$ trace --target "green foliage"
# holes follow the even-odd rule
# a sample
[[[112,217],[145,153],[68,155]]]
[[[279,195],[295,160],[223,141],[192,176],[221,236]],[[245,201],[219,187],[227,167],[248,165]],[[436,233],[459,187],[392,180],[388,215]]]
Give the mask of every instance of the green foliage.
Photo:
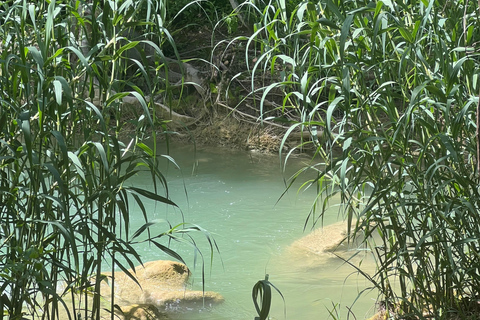
[[[0,4],[0,174],[0,313],[12,319],[20,319],[24,315],[48,319],[62,318],[59,310],[65,309],[70,320],[80,314],[85,319],[100,319],[101,302],[100,287],[103,281],[108,282],[114,291],[114,281],[102,275],[106,268],[127,270],[142,261],[135,249],[135,243],[148,241],[165,253],[181,261],[181,257],[167,246],[172,240],[188,243],[197,250],[193,239],[182,236],[187,232],[200,232],[206,235],[213,249],[215,243],[202,228],[181,223],[173,227],[164,221],[154,232],[143,202],[150,201],[175,206],[168,196],[166,180],[159,168],[157,137],[166,134],[165,124],[155,116],[153,94],[169,91],[168,67],[161,49],[163,43],[173,42],[165,24],[165,7],[162,1],[133,2],[95,1],[85,4],[58,1],[30,3],[18,0]],[[130,230],[131,209],[135,205],[140,209],[146,223],[137,230]],[[153,190],[134,186],[130,179],[137,175],[144,175],[153,185]],[[147,31],[133,40],[126,34],[140,27]],[[144,89],[139,88],[132,81],[140,76],[144,81]],[[127,98],[135,100],[137,107],[123,103]],[[114,317],[115,302],[113,298],[109,309]],[[135,72],[126,72],[131,66],[135,66]],[[124,133],[128,125],[132,135]],[[157,64],[149,64],[148,60],[155,60]],[[58,291],[62,282],[64,290]]]
[[[269,316],[272,299],[272,287],[276,290],[281,297],[284,303],[285,308],[285,300],[283,295],[280,290],[269,281],[269,276],[267,273],[264,280],[259,280],[254,286],[252,290],[252,299],[256,310],[259,317],[255,317],[255,320],[264,320],[269,319]],[[286,307],[284,311],[286,318]]]
[[[254,48],[262,51],[250,69],[254,76],[268,71],[279,80],[262,88],[261,110],[270,91],[282,90],[284,94],[283,104],[278,110],[287,115],[296,113],[299,119],[286,134],[301,130],[309,137],[313,126],[321,128],[320,141],[306,139],[301,148],[314,148],[312,164],[292,177],[292,185],[306,169],[317,171],[317,178],[303,183],[303,187],[317,187],[318,194],[309,217],[314,222],[322,218],[331,198],[339,194],[342,202],[341,211],[354,229],[352,236],[363,235],[365,244],[377,261],[377,272],[367,276],[388,306],[393,305],[399,317],[447,319],[453,315],[464,318],[476,312],[480,285],[478,265],[480,230],[478,223],[480,205],[479,182],[475,155],[477,146],[476,127],[479,62],[475,46],[480,42],[477,3],[464,1],[347,1],[324,0],[301,2],[288,17],[284,1],[271,1],[264,8],[256,7],[262,14],[254,33],[247,41],[247,50]]]

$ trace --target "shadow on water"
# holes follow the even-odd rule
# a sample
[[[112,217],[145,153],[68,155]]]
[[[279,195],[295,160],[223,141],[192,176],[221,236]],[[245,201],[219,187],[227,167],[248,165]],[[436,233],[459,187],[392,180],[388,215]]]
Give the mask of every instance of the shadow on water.
[[[177,147],[169,152],[179,166],[180,170],[171,164],[165,167],[170,196],[181,209],[185,221],[199,225],[211,232],[218,244],[220,250],[211,267],[207,257],[206,282],[205,290],[218,292],[226,298],[222,305],[176,315],[175,319],[223,319],[227,320],[253,319],[256,315],[251,296],[253,285],[268,273],[271,281],[282,291],[286,301],[287,319],[327,319],[333,304],[341,303],[340,311],[344,319],[348,308],[357,297],[358,293],[370,285],[356,271],[329,252],[318,253],[313,250],[298,248],[299,239],[307,235],[310,230],[303,231],[304,223],[315,196],[314,189],[297,193],[295,188],[278,201],[285,188],[284,180],[309,160],[302,157],[291,161],[286,174],[281,171],[278,156],[258,154],[215,148],[199,148],[194,155],[193,147]],[[181,221],[181,213],[179,209],[146,203],[147,210],[152,214],[150,219],[167,219],[171,221]],[[201,290],[201,268],[199,264],[194,266],[192,249],[174,245],[173,248],[182,254],[194,274],[192,288]],[[368,315],[373,315],[375,293],[358,300],[353,309],[358,320]],[[274,293],[271,312],[272,319],[284,319],[283,302],[279,296]],[[146,246],[140,250],[145,261],[169,258]],[[338,219],[338,209],[333,204],[324,221],[325,226],[335,223]],[[143,222],[139,212],[132,222],[133,230]],[[364,267],[371,268],[372,262],[359,256],[353,262],[358,263],[362,258]],[[207,251],[208,243],[198,239],[199,246]],[[322,241],[336,239],[332,235],[325,236]],[[352,248],[347,248],[342,254],[353,254]],[[141,184],[143,180],[140,176],[136,183]]]

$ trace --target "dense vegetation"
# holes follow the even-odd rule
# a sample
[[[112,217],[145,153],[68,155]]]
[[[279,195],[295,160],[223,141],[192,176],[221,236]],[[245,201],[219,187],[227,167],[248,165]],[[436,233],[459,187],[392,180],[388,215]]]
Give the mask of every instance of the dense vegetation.
[[[318,171],[317,179],[305,182],[305,187],[318,187],[318,195],[309,218],[315,222],[321,219],[331,197],[341,194],[343,215],[353,227],[352,237],[363,235],[364,245],[374,255],[378,268],[374,275],[364,274],[378,291],[389,316],[404,319],[478,319],[480,278],[478,271],[479,242],[480,230],[478,222],[480,201],[476,125],[479,86],[478,29],[478,3],[471,1],[327,1],[302,2],[289,17],[281,3],[265,9],[262,25],[249,40],[262,45],[262,55],[253,67],[255,73],[270,71],[279,74],[281,80],[261,89],[265,98],[270,90],[280,88],[285,94],[280,110],[285,114],[295,112],[301,120],[292,124],[287,135],[298,129],[314,132],[314,126],[323,132],[319,140],[316,136],[306,144],[315,144],[316,152],[308,169]],[[301,179],[301,171],[291,179]]]
[[[477,49],[480,40],[477,2],[460,0],[347,1],[335,0],[307,1],[161,1],[16,1],[0,3],[0,270],[0,311],[11,319],[20,319],[25,312],[49,319],[58,319],[62,303],[69,312],[68,317],[99,318],[101,271],[118,265],[123,271],[141,260],[134,247],[136,241],[149,241],[178,260],[182,258],[168,248],[168,240],[186,241],[192,238],[176,236],[201,229],[180,222],[174,226],[166,223],[164,232],[151,235],[149,217],[142,204],[144,198],[175,206],[169,199],[166,181],[159,168],[157,140],[169,144],[169,122],[159,116],[158,101],[168,104],[181,99],[187,92],[201,97],[204,118],[212,117],[223,109],[286,130],[282,145],[293,134],[303,133],[303,143],[282,156],[286,164],[295,150],[313,150],[311,164],[290,179],[292,183],[302,179],[304,171],[315,170],[318,178],[304,182],[304,187],[315,187],[319,192],[308,218],[315,223],[321,220],[331,197],[341,194],[343,215],[352,226],[352,238],[362,235],[364,249],[369,250],[378,264],[375,275],[358,271],[370,280],[390,317],[406,319],[465,319],[478,317],[480,280],[478,263],[480,230],[478,223],[479,191],[477,120],[479,59]],[[181,52],[182,41],[203,30],[209,30],[205,51]],[[128,229],[131,198],[143,212],[146,224],[137,231]],[[140,173],[148,175],[155,187],[154,192],[131,186],[131,178]],[[202,83],[191,83],[192,71],[207,73]],[[57,292],[58,282],[65,282],[65,291]]]
[[[134,244],[147,241],[182,262],[181,257],[168,247],[170,241],[177,240],[195,246],[193,238],[181,236],[190,231],[201,231],[199,227],[186,225],[180,218],[172,226],[169,221],[151,231],[152,221],[142,202],[146,199],[171,206],[176,206],[169,198],[166,181],[159,168],[160,151],[157,142],[160,135],[168,135],[163,119],[157,117],[151,93],[168,92],[168,73],[160,46],[172,39],[164,25],[166,10],[162,1],[137,2],[95,1],[88,3],[64,1],[12,1],[0,3],[0,238],[0,310],[2,318],[21,319],[25,315],[40,319],[99,319],[101,307],[112,311],[116,308],[114,298],[109,306],[101,306],[100,287],[102,282],[110,282],[113,293],[115,283],[101,275],[103,271],[119,269],[124,271],[142,262]],[[146,223],[139,230],[130,230],[130,209],[136,205],[143,214]],[[130,181],[139,173],[149,178],[154,190],[137,187]],[[126,37],[140,27],[146,32],[135,40]],[[151,66],[147,61],[147,50],[158,56],[157,63]],[[137,107],[124,106],[127,98],[135,100]],[[134,83],[141,78],[143,90]],[[138,72],[129,71],[135,65]]]

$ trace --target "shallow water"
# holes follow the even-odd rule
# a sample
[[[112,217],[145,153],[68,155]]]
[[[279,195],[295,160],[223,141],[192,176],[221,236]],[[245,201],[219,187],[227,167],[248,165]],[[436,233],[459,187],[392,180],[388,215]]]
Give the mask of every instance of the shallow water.
[[[307,162],[309,158],[299,158],[290,162],[286,173],[281,172],[278,156],[266,155],[215,148],[204,148],[194,151],[192,146],[177,147],[169,152],[181,169],[171,164],[164,167],[171,199],[177,203],[180,209],[146,202],[146,207],[151,219],[167,219],[174,224],[182,221],[197,224],[206,229],[212,234],[220,250],[210,266],[208,242],[198,233],[195,238],[205,257],[205,290],[219,292],[226,299],[222,305],[178,314],[178,319],[223,319],[227,320],[253,319],[257,315],[252,300],[252,287],[268,273],[270,280],[282,293],[285,298],[286,319],[327,319],[335,304],[342,319],[347,319],[348,307],[356,316],[350,315],[349,319],[363,319],[373,314],[375,293],[362,297],[351,307],[359,292],[370,286],[362,276],[357,275],[354,269],[331,255],[321,257],[289,249],[291,243],[309,233],[311,225],[304,231],[304,225],[315,195],[315,189],[297,193],[297,186],[279,200],[285,188],[284,179]],[[173,248],[182,255],[194,274],[191,289],[202,290],[201,277],[201,265],[198,261],[195,268],[193,250],[187,246],[174,244]],[[275,291],[270,315],[272,319],[285,319],[283,301]],[[140,249],[144,261],[169,258],[152,247],[145,246]],[[338,221],[338,208],[333,203],[324,221],[325,226]],[[134,229],[144,221],[138,209],[131,223]],[[145,177],[138,177],[134,184],[145,188]],[[366,258],[362,265],[371,270],[371,262]],[[154,226],[160,232],[165,230],[165,225]],[[357,258],[353,262],[358,263],[361,259]]]

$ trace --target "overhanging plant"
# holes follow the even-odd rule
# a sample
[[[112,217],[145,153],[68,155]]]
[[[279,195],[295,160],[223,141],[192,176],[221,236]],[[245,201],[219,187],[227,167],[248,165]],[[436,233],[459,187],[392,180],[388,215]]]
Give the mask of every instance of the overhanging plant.
[[[478,56],[477,50],[478,6],[476,2],[458,1],[305,1],[299,4],[287,21],[282,15],[282,1],[271,1],[271,14],[262,16],[261,30],[248,39],[248,44],[261,44],[262,54],[252,69],[253,73],[272,71],[279,78],[279,82],[266,85],[263,89],[264,100],[275,87],[285,92],[285,98],[280,109],[285,117],[273,119],[293,122],[292,113],[298,115],[287,134],[303,130],[306,138],[301,148],[313,150],[312,163],[292,177],[290,187],[307,170],[314,170],[318,177],[304,182],[303,187],[317,187],[318,193],[309,216],[312,222],[321,221],[331,198],[340,194],[342,214],[353,228],[351,236],[363,235],[365,247],[370,250],[377,263],[376,273],[368,276],[391,315],[401,318],[430,318],[441,319],[475,317],[478,311],[478,273],[477,266],[479,230],[477,222],[479,206],[477,154]],[[322,134],[309,140],[314,125]]]
[[[176,240],[189,243],[197,250],[194,242],[183,236],[186,232],[200,231],[209,238],[212,250],[215,244],[206,231],[198,227],[188,227],[182,221],[174,226],[165,223],[161,232],[151,233],[152,221],[142,202],[151,201],[176,206],[169,198],[166,180],[159,167],[158,134],[166,134],[164,123],[156,117],[152,95],[169,90],[167,65],[160,49],[162,43],[172,41],[165,24],[165,3],[161,1],[132,2],[94,1],[86,3],[63,1],[38,2],[12,1],[0,4],[0,196],[0,313],[10,319],[20,319],[25,315],[40,319],[100,319],[101,308],[108,309],[113,320],[116,307],[113,293],[110,306],[101,305],[101,282],[107,280],[101,273],[111,268],[113,276],[116,269],[126,271],[142,261],[134,246],[137,241],[149,241],[160,250],[178,260],[183,261],[177,253],[169,248],[170,241]],[[146,223],[139,230],[130,230],[130,222],[133,204],[138,207]],[[150,189],[134,186],[131,179],[139,174],[147,177],[154,187]],[[132,42],[124,35],[140,26],[151,31]],[[125,109],[124,97],[134,97],[139,108]],[[159,60],[158,65],[149,65],[147,59]],[[139,70],[133,74],[127,69],[133,65]],[[135,85],[139,78],[143,79],[142,86]],[[113,292],[115,283],[108,279]],[[162,77],[151,77],[160,72]],[[155,56],[146,58],[153,51]]]

